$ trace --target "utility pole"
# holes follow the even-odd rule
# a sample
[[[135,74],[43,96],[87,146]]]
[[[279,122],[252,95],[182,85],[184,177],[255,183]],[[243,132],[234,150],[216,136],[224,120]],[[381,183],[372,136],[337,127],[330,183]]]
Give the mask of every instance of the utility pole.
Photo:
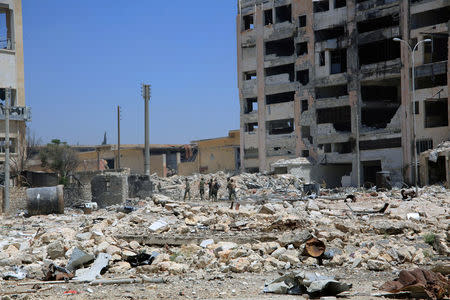
[[[117,169],[121,170],[119,169],[121,169],[120,157],[121,159],[120,150],[121,143],[120,140],[120,128],[121,112],[121,108],[119,105],[117,108],[118,130],[118,139],[117,146],[118,150],[117,159]]]
[[[142,95],[145,102],[145,161],[144,165],[145,175],[151,176],[150,175],[150,159],[149,138],[149,102],[151,95],[151,85],[147,84],[142,84]]]
[[[6,89],[5,110],[5,149],[4,178],[4,203],[3,212],[8,214],[10,206],[10,193],[9,189],[10,177],[10,155],[9,151],[10,146],[9,131],[10,106],[11,92],[11,88]]]
[[[416,194],[418,197],[418,176],[419,178],[418,169],[418,164],[417,151],[418,153],[417,144],[416,128],[415,123],[415,64],[414,53],[419,45],[423,43],[428,43],[433,41],[430,39],[425,39],[416,43],[417,44],[413,47],[406,41],[399,38],[393,38],[394,41],[403,43],[407,45],[410,52],[409,53],[411,58],[412,78],[412,99],[410,102],[410,108],[409,110],[412,115],[412,123],[413,139],[412,137],[413,143],[412,147],[414,154],[413,152],[414,163],[411,163],[411,166],[414,166],[414,174],[411,170],[411,177],[414,177],[415,189]]]

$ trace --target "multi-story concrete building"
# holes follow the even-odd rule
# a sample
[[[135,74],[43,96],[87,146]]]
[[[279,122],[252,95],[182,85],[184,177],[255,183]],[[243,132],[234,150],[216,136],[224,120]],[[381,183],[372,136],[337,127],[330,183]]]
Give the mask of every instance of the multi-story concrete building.
[[[5,158],[4,154],[5,150],[5,113],[4,106],[6,97],[10,96],[10,102],[11,106],[10,115],[10,148],[12,167],[17,169],[21,169],[22,156],[26,150],[25,134],[26,128],[26,122],[30,117],[30,113],[29,108],[25,107],[24,68],[23,41],[22,5],[20,0],[0,0],[0,105],[0,164],[4,163]]]
[[[324,179],[331,186],[341,185],[342,180],[352,184],[374,182],[376,171],[390,171],[393,182],[413,181],[414,143],[412,120],[415,120],[418,151],[424,151],[450,138],[448,93],[449,87],[449,30],[450,2],[445,0],[239,0],[237,22],[238,80],[241,108],[241,149],[242,165],[245,170],[269,171],[272,163],[282,158],[309,157],[316,163],[317,180]],[[415,52],[416,98],[412,100],[410,51],[407,44],[392,39],[403,39],[413,46],[419,41],[430,38],[432,43],[422,43]]]

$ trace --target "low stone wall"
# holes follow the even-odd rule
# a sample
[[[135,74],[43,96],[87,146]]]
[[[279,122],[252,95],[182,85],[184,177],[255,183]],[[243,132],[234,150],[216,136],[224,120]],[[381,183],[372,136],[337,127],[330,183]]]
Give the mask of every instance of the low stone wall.
[[[10,214],[14,214],[21,210],[26,210],[27,206],[26,192],[27,188],[23,187],[10,187],[10,208],[8,212],[6,213]],[[0,204],[1,202],[0,211],[3,213],[4,188],[0,188]]]
[[[123,173],[105,173],[97,175],[92,179],[91,183],[92,201],[97,203],[99,207],[103,208],[112,205],[121,204],[125,203],[125,202],[128,197],[128,178],[129,174]]]

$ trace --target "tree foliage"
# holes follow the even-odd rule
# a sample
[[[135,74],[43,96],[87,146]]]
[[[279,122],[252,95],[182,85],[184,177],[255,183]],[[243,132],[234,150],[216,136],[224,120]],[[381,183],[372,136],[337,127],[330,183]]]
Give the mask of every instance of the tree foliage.
[[[65,183],[69,174],[74,171],[75,171],[79,164],[78,156],[75,150],[69,146],[66,142],[62,142],[58,139],[54,139],[41,150],[39,154],[42,164],[42,166],[46,167],[50,169],[59,175],[61,183]]]

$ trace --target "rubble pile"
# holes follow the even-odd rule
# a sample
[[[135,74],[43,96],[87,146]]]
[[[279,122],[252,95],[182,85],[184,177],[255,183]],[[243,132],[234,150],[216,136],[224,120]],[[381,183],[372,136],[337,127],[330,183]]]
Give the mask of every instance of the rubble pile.
[[[320,268],[330,270],[338,268],[350,272],[357,270],[372,272],[396,272],[417,267],[433,267],[439,262],[444,264],[443,269],[448,271],[448,258],[450,254],[450,191],[436,185],[420,189],[419,196],[408,201],[402,200],[399,189],[385,192],[346,190],[322,190],[319,195],[296,201],[283,201],[275,197],[279,188],[288,186],[292,179],[288,176],[258,178],[253,175],[243,174],[235,178],[244,195],[254,194],[266,200],[242,204],[239,210],[229,210],[227,201],[184,202],[168,195],[156,194],[144,200],[132,199],[125,205],[131,210],[118,205],[83,214],[83,210],[67,209],[64,215],[1,217],[0,242],[0,281],[15,280],[78,280],[90,282],[104,278],[151,276],[169,276],[197,272],[266,274]],[[164,189],[176,184],[173,194],[179,193],[183,183],[183,177],[157,180]],[[345,192],[353,192],[352,201],[348,201]],[[219,179],[226,182],[226,174]],[[190,180],[199,180],[199,176]]]
[[[207,189],[207,183],[212,179],[216,179],[221,187],[218,194],[218,199],[224,199],[228,196],[226,191],[227,181],[228,177],[235,182],[238,197],[244,200],[263,200],[269,197],[283,199],[295,198],[301,196],[301,180],[291,174],[287,174],[272,176],[263,176],[259,174],[242,173],[237,175],[230,174],[220,171],[213,174],[187,176],[189,177],[175,175],[171,177],[161,178],[154,174],[150,177],[157,191],[174,199],[183,199],[185,180],[187,177],[191,186],[191,190],[194,197],[199,198],[199,192],[198,187],[201,178],[204,178],[206,191]]]

